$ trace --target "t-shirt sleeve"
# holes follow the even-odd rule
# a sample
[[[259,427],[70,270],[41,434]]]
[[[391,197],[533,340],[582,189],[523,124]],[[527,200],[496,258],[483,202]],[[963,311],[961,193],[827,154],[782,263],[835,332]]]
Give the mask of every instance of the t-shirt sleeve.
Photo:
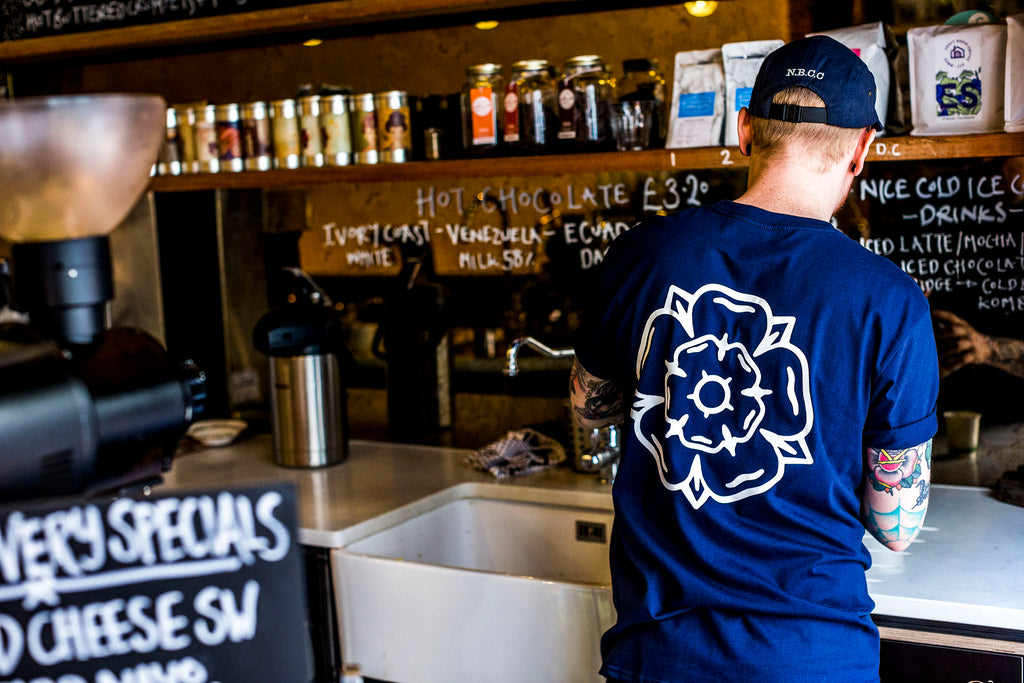
[[[914,312],[899,329],[898,338],[892,346],[893,351],[882,363],[874,382],[869,413],[864,435],[864,445],[876,448],[908,448],[932,439],[937,429],[936,408],[939,384],[937,353],[927,303],[914,307]]]
[[[612,364],[609,359],[609,350],[610,334],[607,326],[610,298],[600,285],[592,291],[582,307],[580,323],[573,335],[573,345],[578,362],[590,373],[602,379],[611,379],[613,374]],[[604,279],[602,273],[599,282]]]
[[[632,264],[636,261],[632,255],[636,226],[630,231],[619,236],[611,244],[598,268],[596,284],[588,293],[582,307],[580,324],[574,334],[573,343],[577,359],[584,369],[601,379],[616,380],[617,369],[615,343],[620,322],[617,304],[621,301]]]

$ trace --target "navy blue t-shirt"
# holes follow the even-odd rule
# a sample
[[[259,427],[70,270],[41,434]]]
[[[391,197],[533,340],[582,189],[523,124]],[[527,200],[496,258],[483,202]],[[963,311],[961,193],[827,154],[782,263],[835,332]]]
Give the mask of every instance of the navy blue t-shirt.
[[[906,449],[933,437],[939,372],[927,301],[911,278],[825,222],[776,214],[737,203],[725,202],[643,222],[614,240],[601,266],[598,286],[577,335],[576,354],[584,369],[623,388],[628,414],[619,473],[613,488],[616,515],[610,553],[617,624],[602,637],[603,675],[627,681],[875,681],[878,676],[878,633],[871,620],[865,572],[870,563],[858,515],[865,446]]]

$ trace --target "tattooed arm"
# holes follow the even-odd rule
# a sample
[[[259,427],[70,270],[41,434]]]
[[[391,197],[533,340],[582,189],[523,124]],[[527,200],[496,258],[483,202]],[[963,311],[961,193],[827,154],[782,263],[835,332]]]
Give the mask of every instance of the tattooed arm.
[[[570,378],[570,385],[569,389],[571,405],[581,425],[586,428],[596,428],[620,422],[623,416],[623,393],[610,381],[596,377],[585,370],[578,360],[574,360]]]
[[[969,364],[986,364],[1017,376],[1024,377],[1024,340],[988,336],[977,331],[968,323],[949,311],[933,310],[932,315],[934,323],[940,366],[945,375]]]
[[[880,542],[892,550],[899,551],[908,547],[917,535],[924,521],[929,494],[931,471],[931,439],[917,446],[906,449],[878,449],[867,447],[865,454],[867,474],[861,499],[861,519],[866,529]]]

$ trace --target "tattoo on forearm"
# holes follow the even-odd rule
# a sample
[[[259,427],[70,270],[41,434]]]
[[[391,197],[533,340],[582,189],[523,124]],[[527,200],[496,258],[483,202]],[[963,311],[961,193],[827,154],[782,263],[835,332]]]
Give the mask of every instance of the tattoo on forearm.
[[[988,340],[991,351],[989,360],[990,364],[1020,377],[1024,377],[1024,341],[1014,339],[993,337]]]
[[[867,449],[867,485],[883,495],[872,499],[864,511],[864,521],[867,528],[875,537],[884,542],[911,540],[916,536],[924,520],[930,488],[931,452],[931,441],[909,449]]]
[[[598,420],[621,415],[623,408],[623,400],[621,391],[610,381],[594,379],[580,367],[578,363],[574,362],[570,377],[570,394],[576,399],[574,403],[576,411],[581,418],[589,420]]]

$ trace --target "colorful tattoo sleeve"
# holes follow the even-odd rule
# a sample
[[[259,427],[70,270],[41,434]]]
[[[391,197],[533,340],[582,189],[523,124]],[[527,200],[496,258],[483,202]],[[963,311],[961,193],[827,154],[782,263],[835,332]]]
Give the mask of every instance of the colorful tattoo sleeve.
[[[895,550],[901,550],[910,544],[919,532],[924,520],[929,495],[931,468],[931,440],[914,447],[906,449],[866,449],[866,464],[867,472],[865,488],[862,498],[862,520],[866,529],[883,544]]]

